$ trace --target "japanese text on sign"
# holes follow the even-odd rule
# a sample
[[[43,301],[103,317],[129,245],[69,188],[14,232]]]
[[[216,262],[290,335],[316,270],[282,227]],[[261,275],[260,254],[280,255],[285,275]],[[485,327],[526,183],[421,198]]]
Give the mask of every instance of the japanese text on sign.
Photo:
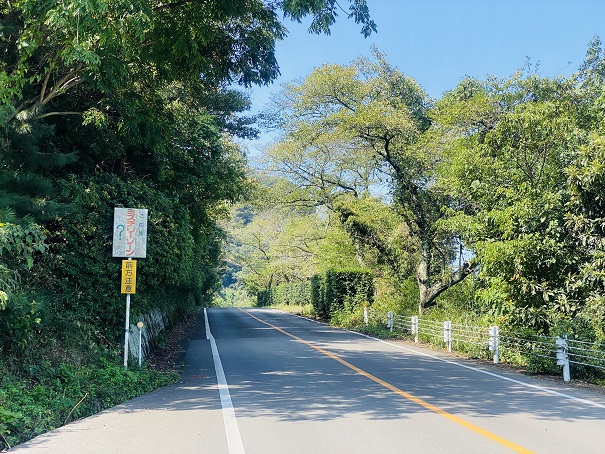
[[[122,263],[121,288],[121,294],[136,294],[136,268],[137,260],[123,260]]]
[[[114,208],[114,215],[113,244],[113,257],[146,258],[147,223],[148,209],[120,208]]]

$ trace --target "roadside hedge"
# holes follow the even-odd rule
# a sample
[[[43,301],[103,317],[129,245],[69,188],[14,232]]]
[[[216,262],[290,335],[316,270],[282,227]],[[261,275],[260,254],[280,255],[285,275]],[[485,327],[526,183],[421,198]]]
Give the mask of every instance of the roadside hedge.
[[[311,300],[316,313],[320,318],[329,319],[333,313],[339,310],[346,310],[351,311],[359,305],[365,303],[370,305],[373,301],[374,292],[373,277],[372,273],[365,271],[329,270],[327,272],[314,276],[311,280],[312,295]]]
[[[370,305],[373,301],[374,289],[372,272],[364,271],[336,270],[329,270],[324,273],[314,275],[309,281],[286,284],[282,284],[257,293],[257,306],[266,306],[283,304],[290,305],[299,305],[312,304],[317,316],[324,319],[329,319],[333,313],[339,310],[352,310],[360,304],[365,303]]]
[[[290,305],[303,305],[311,303],[311,285],[309,281],[304,281],[295,283],[281,284],[271,288],[257,293],[257,302],[258,306],[266,306],[283,304]]]

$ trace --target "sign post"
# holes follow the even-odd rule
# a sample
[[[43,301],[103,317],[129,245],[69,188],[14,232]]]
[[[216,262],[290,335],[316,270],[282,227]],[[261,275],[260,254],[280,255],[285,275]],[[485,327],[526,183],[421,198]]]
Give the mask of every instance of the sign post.
[[[113,249],[113,257],[123,257],[128,259],[122,261],[121,293],[126,295],[126,310],[124,344],[124,367],[127,368],[128,364],[128,350],[130,326],[130,295],[136,293],[136,260],[131,260],[134,258],[146,258],[147,223],[148,209],[114,208]]]
[[[122,294],[126,294],[126,309],[125,326],[124,367],[127,368],[128,360],[128,351],[130,328],[130,302],[131,294],[136,293],[136,267],[137,261],[129,258],[128,260],[122,260],[122,268],[121,291]]]

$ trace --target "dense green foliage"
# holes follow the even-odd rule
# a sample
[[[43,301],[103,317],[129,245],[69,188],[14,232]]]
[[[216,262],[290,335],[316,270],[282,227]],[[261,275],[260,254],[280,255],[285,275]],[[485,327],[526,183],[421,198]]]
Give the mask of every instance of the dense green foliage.
[[[362,58],[350,65],[325,65],[315,70],[301,83],[288,85],[276,104],[280,127],[285,131],[282,140],[269,150],[270,170],[289,179],[298,190],[290,192],[290,199],[327,207],[340,216],[342,224],[357,244],[376,251],[392,274],[399,274],[408,267],[407,259],[413,255],[419,295],[418,306],[420,311],[434,304],[438,295],[473,272],[474,264],[468,264],[452,272],[447,265],[452,258],[453,237],[441,231],[438,225],[444,214],[441,208],[455,202],[433,184],[441,158],[439,154],[428,151],[423,139],[431,132],[430,100],[417,83],[389,64],[383,54],[374,51],[374,59]],[[377,184],[390,190],[392,210],[391,225],[397,219],[396,230],[405,232],[409,239],[397,245],[367,221],[359,221],[359,213],[367,212],[368,196]]]
[[[597,37],[588,48],[585,62],[571,78],[544,78],[526,68],[505,79],[465,79],[437,100],[429,100],[417,83],[386,62],[386,57],[375,51],[373,60],[362,58],[350,65],[323,65],[302,81],[285,86],[270,115],[285,132],[278,143],[266,151],[266,174],[285,181],[271,187],[279,206],[313,208],[311,212],[297,211],[301,224],[324,221],[329,231],[339,231],[344,247],[324,255],[337,262],[335,255],[376,274],[376,306],[402,314],[426,311],[449,319],[473,321],[546,335],[568,334],[587,341],[605,340],[605,269],[604,116],[605,53]],[[319,242],[312,258],[321,257],[329,249]],[[268,257],[266,268],[277,262]]]
[[[353,242],[337,215],[322,207],[308,206],[303,203],[290,203],[297,189],[284,178],[268,178],[261,171],[254,174],[258,184],[249,203],[234,206],[232,219],[224,225],[228,232],[226,254],[229,265],[229,276],[245,286],[250,294],[255,297],[258,291],[281,284],[308,280],[315,274],[324,272],[329,269],[362,269],[375,258],[360,242]],[[363,218],[370,221],[377,216],[373,209],[381,207],[378,203],[373,204],[371,199],[367,199]],[[388,207],[384,212],[380,219],[388,218]]]
[[[247,0],[162,2],[154,0],[70,0],[59,2],[17,0],[0,3],[0,287],[0,348],[7,373],[0,376],[0,436],[20,441],[67,420],[64,409],[73,406],[85,393],[88,397],[73,414],[81,415],[131,396],[120,391],[132,382],[134,393],[165,382],[144,371],[120,372],[115,364],[123,325],[124,298],[119,292],[120,259],[111,257],[113,211],[117,206],[149,209],[147,258],[139,260],[137,290],[132,303],[132,319],[158,308],[171,324],[190,309],[210,301],[221,280],[221,250],[225,235],[219,224],[227,215],[229,205],[246,197],[251,185],[246,173],[246,158],[233,139],[255,137],[254,118],[243,116],[250,104],[246,95],[230,86],[270,83],[279,73],[274,44],[287,34],[279,15],[298,21],[311,15],[311,32],[328,32],[340,6],[333,0],[305,2]],[[365,1],[350,1],[349,17],[358,22],[365,37],[376,30]],[[54,359],[52,366],[44,363],[44,352]],[[32,413],[47,414],[38,420]],[[30,403],[39,397],[39,406]]]
[[[341,311],[350,312],[360,307],[364,304],[370,304],[373,302],[374,292],[373,277],[372,273],[365,271],[328,270],[320,275],[315,275],[311,281],[311,302],[317,315],[321,318],[330,319],[336,312]]]
[[[257,305],[262,306],[273,306],[288,305],[303,306],[311,304],[317,317],[328,320],[336,313],[342,311],[350,313],[364,304],[369,305],[373,303],[374,293],[373,274],[366,271],[328,270],[323,273],[314,275],[307,281],[279,285],[257,292]]]
[[[26,370],[15,373],[9,370],[0,361],[0,368],[3,378],[0,388],[0,446],[8,447],[27,440],[46,431],[53,429],[66,423],[89,415],[165,385],[174,380],[176,374],[165,374],[144,368],[140,369],[125,370],[122,365],[103,358],[97,364],[83,365],[67,363],[54,364],[47,360],[37,364],[25,365]]]
[[[259,291],[257,297],[257,305],[262,306],[275,306],[283,304],[288,305],[298,305],[302,306],[311,303],[311,281],[305,281],[287,284],[281,284],[262,291]]]
[[[482,283],[475,295],[484,308],[503,323],[526,327],[546,334],[562,323],[573,320],[600,338],[604,319],[594,312],[595,306],[589,294],[602,293],[602,282],[579,277],[599,248],[586,248],[578,227],[587,212],[580,208],[577,170],[580,166],[589,180],[598,174],[598,159],[596,168],[589,165],[585,155],[599,140],[601,126],[590,119],[594,114],[585,85],[578,80],[587,77],[582,73],[569,80],[551,80],[519,74],[506,81],[489,81],[485,85],[467,79],[436,104],[435,121],[441,128],[435,135],[441,139],[448,137],[443,153],[447,171],[442,173],[440,186],[461,202],[455,209],[450,208],[445,227],[458,231],[481,265],[478,272]],[[600,217],[598,203],[589,209],[592,216]],[[592,200],[599,201],[598,192]]]

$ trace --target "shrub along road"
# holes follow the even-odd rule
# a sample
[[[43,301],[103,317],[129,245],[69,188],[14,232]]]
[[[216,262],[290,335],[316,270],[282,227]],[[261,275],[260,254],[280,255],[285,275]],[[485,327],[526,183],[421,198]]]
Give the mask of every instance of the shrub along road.
[[[187,350],[182,381],[39,437],[12,450],[16,452],[26,449],[57,453],[157,452],[204,453],[442,452],[452,453],[543,452],[600,452],[605,444],[605,398],[592,392],[538,380],[485,365],[481,366],[402,343],[383,342],[268,309],[246,309],[208,309],[206,317],[199,317],[196,331]]]

